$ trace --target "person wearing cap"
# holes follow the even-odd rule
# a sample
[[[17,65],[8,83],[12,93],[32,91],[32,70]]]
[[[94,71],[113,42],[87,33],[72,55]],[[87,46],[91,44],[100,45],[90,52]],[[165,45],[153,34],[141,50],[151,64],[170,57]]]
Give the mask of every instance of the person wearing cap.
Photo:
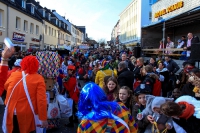
[[[26,95],[24,86],[25,82],[27,86],[28,94],[30,97],[32,104],[34,112],[38,116],[42,123],[41,122],[41,127],[46,128],[48,128],[47,115],[47,107],[46,92],[46,88],[44,78],[39,74],[37,72],[39,68],[39,63],[36,57],[34,56],[27,56],[22,60],[21,65],[21,71],[17,71],[12,73],[10,77],[7,80],[4,86],[5,90],[7,91],[6,96],[5,103],[7,110],[7,116],[5,112],[4,114],[4,118],[3,127],[6,127],[8,133],[14,132],[19,133],[17,132],[24,133],[28,133],[32,132],[36,130],[36,124],[38,124],[39,123],[35,123],[34,116],[29,102]],[[23,77],[23,73],[27,75],[25,75],[25,80],[24,82],[20,81]]]
[[[147,119],[150,123],[146,128],[144,133],[149,133],[154,132],[156,131],[152,131],[154,125],[156,124],[158,128],[154,130],[159,130],[159,132],[163,132],[165,130],[169,130],[173,128],[173,125],[172,118],[161,114],[160,110],[160,106],[166,102],[169,101],[173,101],[173,99],[172,98],[156,97],[151,95],[147,95],[145,96],[146,102],[146,108],[140,113],[138,113],[137,118],[139,121],[145,119]]]
[[[78,122],[78,120],[75,114],[76,114],[77,111],[76,106],[77,102],[78,104],[79,96],[79,91],[78,84],[75,74],[76,70],[75,66],[71,65],[69,65],[67,69],[68,75],[64,77],[63,78],[63,84],[66,90],[69,95],[70,99],[71,97],[73,101],[73,114],[70,118],[69,116],[69,124],[65,125],[68,127],[74,127],[74,122]],[[74,120],[73,118],[74,116]]]
[[[139,121],[137,118],[137,114],[142,112],[145,109],[146,105],[146,101],[145,96],[150,94],[151,93],[151,89],[150,91],[149,89],[145,87],[145,84],[140,84],[140,85],[134,92],[134,93],[136,100],[136,104],[133,106],[132,111],[132,116],[133,116],[135,120],[138,125],[138,133],[142,133],[144,132],[146,128],[150,123],[146,118],[142,120]]]
[[[78,126],[77,133],[92,133],[90,132],[99,133],[137,133],[137,125],[134,120],[129,111],[125,106],[123,103],[118,103],[114,101],[108,101],[105,92],[99,86],[94,83],[87,83],[82,89],[81,94],[80,92],[80,97],[78,105],[78,116],[81,120],[80,124]]]
[[[8,71],[8,75],[7,78],[9,78],[12,72],[19,71],[21,70],[21,64],[20,66],[22,59],[17,59],[14,64],[14,65],[13,69]]]

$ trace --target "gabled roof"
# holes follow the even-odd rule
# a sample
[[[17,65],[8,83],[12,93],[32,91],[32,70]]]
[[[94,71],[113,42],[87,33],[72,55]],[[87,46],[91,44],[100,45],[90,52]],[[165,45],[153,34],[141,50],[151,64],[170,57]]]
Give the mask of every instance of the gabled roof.
[[[34,12],[34,14],[30,13],[32,12],[26,8],[25,10],[21,5],[21,3],[20,3],[16,0],[14,1],[16,2],[14,2],[7,0],[0,0],[0,2],[4,3],[4,4],[8,5],[13,8],[21,12],[22,13],[23,13],[28,16],[38,21],[42,22],[42,18],[40,16],[37,12]]]

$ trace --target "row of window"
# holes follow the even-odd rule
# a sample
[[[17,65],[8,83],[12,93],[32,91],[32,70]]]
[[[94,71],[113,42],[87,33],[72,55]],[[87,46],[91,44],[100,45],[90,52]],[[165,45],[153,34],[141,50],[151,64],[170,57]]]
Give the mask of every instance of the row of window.
[[[32,34],[36,33],[34,34],[39,35],[39,27],[37,24],[35,28],[34,23],[30,23],[30,28],[30,29],[27,28],[29,27],[28,25],[28,21],[26,20],[24,20],[23,25],[23,30],[28,33],[28,29],[29,30],[30,30],[30,33]],[[16,28],[17,30],[21,30],[21,24],[22,26],[21,22],[21,18],[20,17],[16,17]]]

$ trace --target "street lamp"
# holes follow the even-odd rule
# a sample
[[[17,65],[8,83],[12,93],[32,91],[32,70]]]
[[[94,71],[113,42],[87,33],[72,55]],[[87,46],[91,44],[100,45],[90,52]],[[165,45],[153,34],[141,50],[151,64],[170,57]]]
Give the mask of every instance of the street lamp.
[[[163,30],[162,28],[163,32],[163,41],[162,39],[163,43],[163,47],[164,46],[165,36],[165,19],[162,19],[161,22],[163,22]],[[163,56],[164,54],[164,47],[162,48],[163,50]]]

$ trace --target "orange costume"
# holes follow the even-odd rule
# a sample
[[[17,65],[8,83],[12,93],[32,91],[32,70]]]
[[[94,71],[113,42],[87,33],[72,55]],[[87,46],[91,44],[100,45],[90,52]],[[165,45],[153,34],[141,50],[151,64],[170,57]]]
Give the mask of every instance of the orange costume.
[[[6,116],[4,112],[4,115],[7,121],[5,122],[8,133],[12,133],[14,125],[13,124],[13,116],[15,115],[17,118],[20,133],[29,133],[37,129],[36,128],[36,127],[33,113],[29,104],[24,88],[23,82],[21,81],[22,77],[22,72],[20,71],[15,71],[17,72],[13,72],[7,80],[4,86],[5,90],[7,91],[5,103],[7,107],[7,114]],[[36,58],[36,57],[32,56],[28,56],[23,59],[21,63],[21,67],[22,71],[24,71],[28,73],[28,74],[25,79],[26,81],[27,88],[33,107],[35,114],[37,114],[40,120],[45,122],[47,119],[47,107],[46,92],[46,88],[45,84],[44,79],[41,75],[37,74],[38,66],[39,68],[39,63]],[[13,89],[18,82],[20,82],[19,83],[14,90],[12,94],[11,93]],[[11,96],[10,101],[9,98],[10,96]]]
[[[4,90],[4,83],[6,82],[7,78],[4,77],[7,77],[8,71],[8,66],[4,65],[6,66],[3,65],[0,65],[0,96],[1,96]]]
[[[23,82],[21,81],[17,86],[14,91],[11,98],[10,102],[8,106],[7,124],[6,124],[8,132],[8,133],[12,133],[13,127],[13,115],[15,114],[14,110],[16,109],[16,114],[19,125],[19,127],[20,133],[28,133],[35,130],[35,125],[34,116],[32,112],[25,93],[23,86]],[[45,92],[46,94],[46,89],[44,80],[42,76],[36,73],[34,74],[30,74],[26,77],[26,81],[29,94],[34,108],[35,114],[38,114],[40,120],[44,121],[47,120],[47,102]],[[16,84],[22,77],[22,72],[16,71],[18,72],[13,72],[9,78],[7,80],[4,86],[7,91],[6,100],[5,99],[5,104],[7,104],[8,99],[10,96],[12,90]]]

